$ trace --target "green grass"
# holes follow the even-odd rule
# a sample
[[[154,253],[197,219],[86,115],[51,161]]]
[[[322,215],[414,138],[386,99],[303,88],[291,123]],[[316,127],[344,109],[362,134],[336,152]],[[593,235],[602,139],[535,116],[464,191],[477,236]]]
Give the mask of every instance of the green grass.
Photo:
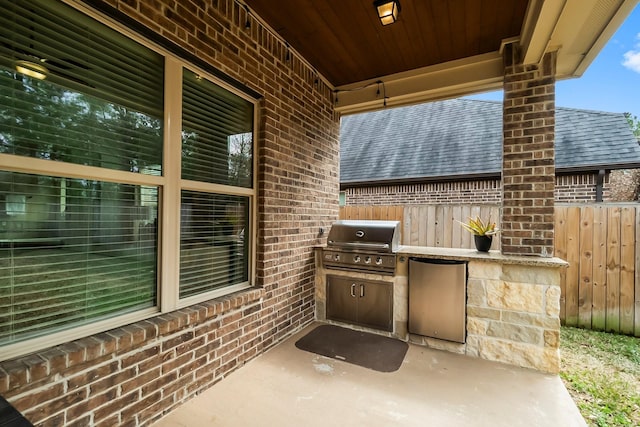
[[[561,329],[561,347],[562,363],[560,375],[566,386],[580,410],[588,425],[600,427],[627,426],[640,426],[640,338],[612,334],[566,327]]]

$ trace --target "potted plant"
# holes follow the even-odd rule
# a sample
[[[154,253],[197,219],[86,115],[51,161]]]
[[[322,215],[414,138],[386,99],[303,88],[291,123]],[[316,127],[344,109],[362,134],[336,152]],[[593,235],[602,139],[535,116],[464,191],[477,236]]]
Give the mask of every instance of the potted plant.
[[[467,223],[460,222],[463,228],[473,234],[476,248],[479,251],[488,252],[492,243],[492,236],[499,232],[495,222],[491,222],[490,218],[486,223],[479,217],[474,218],[469,218]]]

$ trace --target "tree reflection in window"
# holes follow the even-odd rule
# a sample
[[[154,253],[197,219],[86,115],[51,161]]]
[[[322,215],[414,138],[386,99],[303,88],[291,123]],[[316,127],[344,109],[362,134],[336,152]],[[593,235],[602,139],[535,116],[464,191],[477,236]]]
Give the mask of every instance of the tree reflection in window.
[[[252,134],[251,132],[228,136],[229,170],[230,183],[237,186],[250,187],[251,183],[250,181],[251,177],[253,156],[252,155],[252,149],[253,143]]]

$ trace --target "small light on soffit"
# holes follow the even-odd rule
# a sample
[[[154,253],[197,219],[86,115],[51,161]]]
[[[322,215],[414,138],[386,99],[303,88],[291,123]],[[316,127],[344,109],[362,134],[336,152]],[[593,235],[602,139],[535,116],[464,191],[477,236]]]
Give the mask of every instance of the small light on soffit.
[[[15,68],[17,72],[30,77],[41,80],[46,79],[48,71],[47,68],[39,64],[29,61],[21,61],[23,60],[15,62]]]
[[[396,22],[401,8],[400,5],[399,0],[376,0],[373,4],[377,11],[379,17],[381,21],[382,25],[388,25]]]
[[[250,12],[248,6],[246,5],[244,5],[244,10],[245,8],[246,14],[245,29],[248,30],[251,28],[250,16]]]

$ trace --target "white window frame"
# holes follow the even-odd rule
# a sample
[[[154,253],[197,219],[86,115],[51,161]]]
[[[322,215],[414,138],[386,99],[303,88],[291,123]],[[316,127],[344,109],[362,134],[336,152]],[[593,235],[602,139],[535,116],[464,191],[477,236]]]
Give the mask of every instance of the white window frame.
[[[53,161],[0,153],[0,170],[66,178],[92,179],[141,186],[153,186],[159,188],[158,266],[157,305],[153,307],[62,331],[0,347],[0,361],[8,359],[135,322],[234,292],[252,287],[255,282],[257,219],[257,158],[258,100],[216,77],[209,72],[194,65],[170,52],[166,49],[142,37],[124,25],[74,0],[59,0],[165,57],[163,137],[163,175],[157,176]],[[200,182],[181,179],[182,97],[182,68],[187,68],[237,96],[253,104],[253,168],[251,188],[246,188]],[[249,241],[248,267],[248,281],[183,299],[179,299],[180,237],[180,206],[182,190],[193,190],[216,194],[245,196],[249,198],[249,223],[244,235]]]

